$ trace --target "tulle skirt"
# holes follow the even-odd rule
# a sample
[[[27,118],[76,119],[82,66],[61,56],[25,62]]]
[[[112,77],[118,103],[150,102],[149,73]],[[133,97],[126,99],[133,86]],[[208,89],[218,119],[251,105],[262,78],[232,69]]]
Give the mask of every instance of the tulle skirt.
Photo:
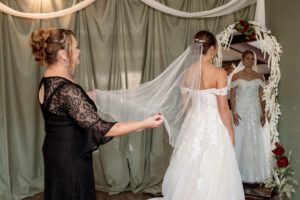
[[[227,130],[223,124],[217,111],[214,115],[210,115],[209,119],[205,115],[195,112],[184,122],[178,141],[171,158],[170,164],[167,170],[163,181],[162,190],[163,198],[153,198],[157,200],[161,199],[168,200],[245,200],[240,174],[233,147]]]
[[[261,183],[265,181],[265,179],[269,178],[271,173],[270,172],[269,157],[271,152],[269,134],[270,134],[268,120],[262,128],[258,118],[257,120],[258,122],[254,125],[257,127],[246,128],[254,124],[248,119],[243,122],[238,126],[234,126],[235,134],[235,138],[236,142],[235,149],[237,159],[241,175],[243,182],[248,183]]]

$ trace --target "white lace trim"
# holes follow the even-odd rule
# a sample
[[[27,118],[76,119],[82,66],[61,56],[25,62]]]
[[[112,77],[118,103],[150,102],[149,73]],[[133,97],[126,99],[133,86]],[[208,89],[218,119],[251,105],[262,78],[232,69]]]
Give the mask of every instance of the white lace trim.
[[[254,79],[247,81],[249,80],[240,79],[238,79],[232,82],[231,83],[230,88],[233,88],[239,85],[241,81],[250,82],[254,81],[258,81],[258,84],[262,87],[264,87],[264,82],[260,79]]]
[[[189,88],[181,87],[181,91],[182,93],[193,92],[207,92],[217,95],[227,95],[227,87],[222,88],[218,89],[216,88],[212,88],[201,90],[194,90]]]

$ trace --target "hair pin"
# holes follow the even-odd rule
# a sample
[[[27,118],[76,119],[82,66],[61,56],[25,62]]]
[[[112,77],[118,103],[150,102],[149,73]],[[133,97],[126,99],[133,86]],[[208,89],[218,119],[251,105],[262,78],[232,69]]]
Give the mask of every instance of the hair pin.
[[[194,41],[196,43],[202,43],[200,44],[205,43],[205,40],[202,40],[195,38]]]

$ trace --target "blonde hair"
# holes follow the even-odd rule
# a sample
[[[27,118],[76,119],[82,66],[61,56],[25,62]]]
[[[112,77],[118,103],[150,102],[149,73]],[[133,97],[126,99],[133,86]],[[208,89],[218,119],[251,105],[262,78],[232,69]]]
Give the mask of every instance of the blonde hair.
[[[40,64],[44,66],[54,64],[58,61],[57,55],[59,50],[65,50],[67,54],[69,62],[71,73],[74,71],[74,65],[72,62],[72,36],[76,37],[75,36],[73,32],[71,30],[54,28],[40,28],[33,32],[32,32],[31,36],[30,45],[32,49],[32,53],[34,56],[36,61],[40,63]]]

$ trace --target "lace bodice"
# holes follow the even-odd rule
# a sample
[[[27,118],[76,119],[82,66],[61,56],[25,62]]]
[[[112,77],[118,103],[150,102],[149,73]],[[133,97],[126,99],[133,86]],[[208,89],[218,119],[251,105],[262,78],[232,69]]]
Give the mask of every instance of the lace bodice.
[[[44,85],[44,100],[43,104],[41,104],[43,111],[47,111],[50,113],[60,116],[67,116],[67,112],[66,114],[62,109],[62,107],[58,106],[58,95],[59,93],[54,91],[61,89],[61,87],[65,84],[69,83],[70,82],[66,79],[58,77],[45,77],[47,78],[43,78],[40,84],[40,89],[43,83]]]
[[[259,91],[259,86],[264,87],[264,84],[262,80],[260,79],[254,79],[249,81],[241,79],[237,79],[231,83],[231,88],[237,87],[236,92],[236,98],[249,98],[258,97]]]
[[[216,89],[218,88],[211,88],[203,90],[193,90],[189,88],[181,88],[182,93],[189,92],[194,92],[192,93],[199,92],[204,92],[216,95],[227,95],[227,87],[223,87],[225,88]]]
[[[66,79],[62,77],[44,77],[41,82],[40,87],[44,84],[44,101],[41,105],[44,117],[50,114],[55,116],[71,118],[78,126],[88,132],[90,135],[99,141],[95,143],[102,143],[105,141],[103,137],[110,129],[116,122],[107,122],[101,119],[97,113],[97,109],[94,103],[88,96],[81,86]],[[100,144],[95,144],[94,144],[96,146]]]
[[[227,87],[223,87],[225,88],[216,89],[218,88],[213,88],[202,90],[194,90],[187,88],[182,88],[182,92],[184,93],[186,92],[190,92],[191,96],[192,110],[196,110],[201,109],[202,111],[205,110],[212,110],[210,109],[216,110],[218,109],[217,104],[217,98],[215,98],[219,95],[223,95],[226,96],[227,94]]]

